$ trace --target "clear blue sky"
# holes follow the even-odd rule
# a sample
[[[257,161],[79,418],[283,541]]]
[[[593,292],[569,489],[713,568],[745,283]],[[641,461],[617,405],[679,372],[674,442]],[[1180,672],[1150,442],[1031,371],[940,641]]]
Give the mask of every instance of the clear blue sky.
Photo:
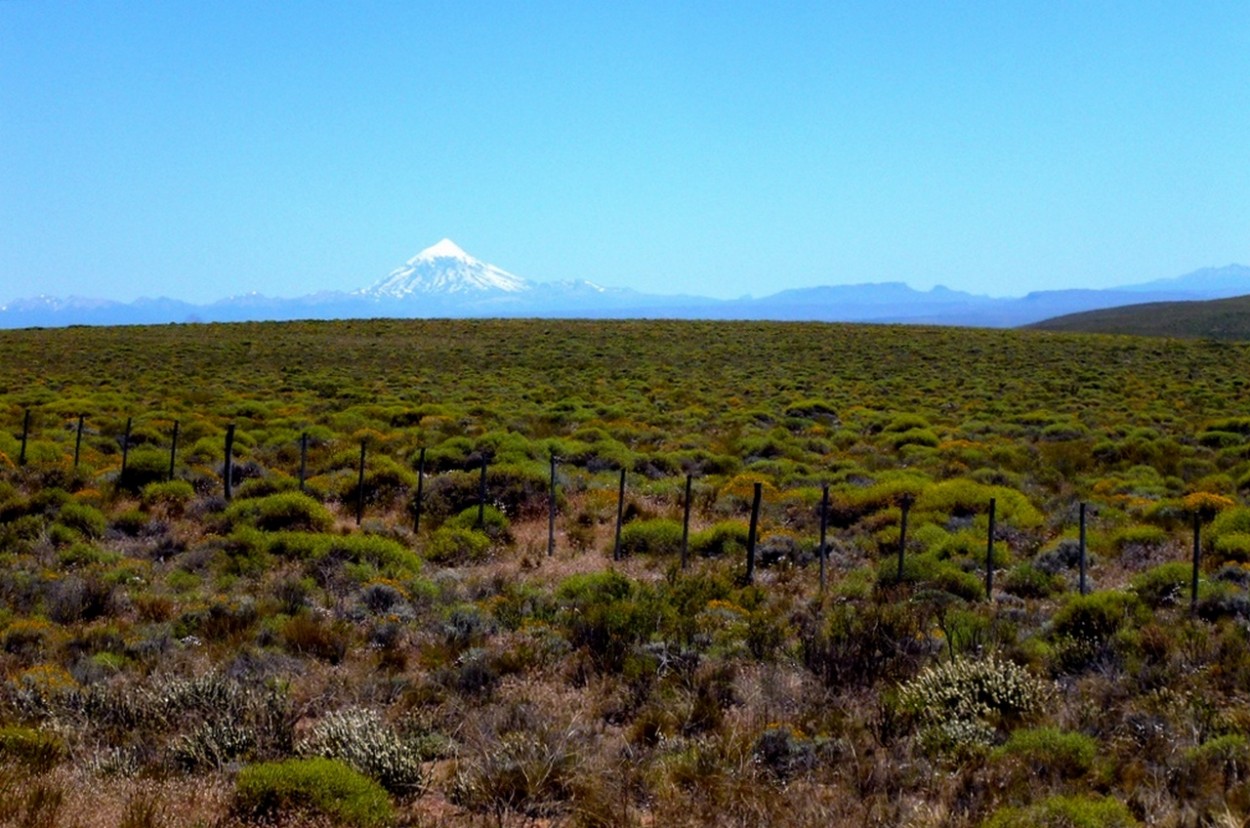
[[[536,281],[579,278],[655,292],[737,296],[811,285],[895,280],[1003,295],[1068,286],[1096,287],[1173,276],[1205,266],[1250,262],[1250,2],[938,2],[686,3],[669,0],[615,4],[586,2],[392,3],[0,0],[0,301],[41,293],[125,298],[162,295],[202,302],[254,289],[282,296],[365,286],[445,235],[478,257]]]

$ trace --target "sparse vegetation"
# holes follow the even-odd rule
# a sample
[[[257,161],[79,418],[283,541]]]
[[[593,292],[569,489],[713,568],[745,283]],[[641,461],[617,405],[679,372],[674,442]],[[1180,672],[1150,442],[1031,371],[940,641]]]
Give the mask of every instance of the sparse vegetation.
[[[358,321],[0,332],[0,775],[0,825],[129,824],[233,825],[261,819],[291,824],[1112,826],[1241,824],[1250,818],[1250,633],[1250,348],[1233,344],[947,329],[696,322]],[[754,485],[762,492],[753,580],[745,578]],[[555,553],[548,556],[549,460],[557,458]],[[1087,503],[1086,592],[1081,595],[1077,503]],[[226,426],[235,425],[229,500],[223,482]],[[819,585],[821,505],[827,485],[825,587]],[[171,479],[167,441],[176,418],[181,437]],[[19,459],[23,411],[32,411],[25,465]],[[1200,529],[1197,601],[1193,593],[1194,516]],[[985,578],[993,498],[994,579]],[[133,419],[125,475],[119,439]],[[77,416],[87,417],[76,466]],[[687,534],[685,474],[693,474]],[[612,560],[621,509],[620,560]]]

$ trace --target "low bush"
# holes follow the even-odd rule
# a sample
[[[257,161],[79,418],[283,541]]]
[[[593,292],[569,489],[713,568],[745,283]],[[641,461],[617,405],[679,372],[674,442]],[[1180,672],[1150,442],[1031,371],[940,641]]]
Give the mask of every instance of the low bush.
[[[1018,730],[1012,732],[1006,743],[994,750],[993,756],[1000,760],[1013,759],[1024,764],[1028,771],[1036,777],[1072,779],[1083,776],[1089,772],[1097,754],[1098,742],[1085,734],[1049,728]]]
[[[705,557],[719,557],[727,554],[738,555],[744,554],[749,538],[749,527],[740,521],[723,521],[691,535],[690,548],[693,554]]]
[[[620,548],[623,555],[644,554],[675,555],[680,553],[683,533],[682,524],[676,521],[664,519],[651,519],[631,522],[622,527]]]
[[[1157,549],[1167,542],[1168,534],[1164,529],[1157,526],[1147,525],[1135,525],[1123,529],[1112,536],[1112,546],[1120,553],[1136,548]]]
[[[1214,557],[1218,562],[1225,563],[1229,562],[1242,563],[1250,562],[1250,532],[1229,532],[1215,538],[1212,546]]]
[[[1131,581],[1131,589],[1143,603],[1152,608],[1177,605],[1186,600],[1192,586],[1192,564],[1181,562],[1170,562],[1149,569],[1133,577]]]
[[[1029,564],[1022,564],[1010,569],[1002,579],[1002,590],[1009,594],[1028,599],[1041,599],[1050,597],[1063,589],[1064,582],[1062,577],[1055,574],[1048,573],[1040,568]]]
[[[898,699],[902,709],[931,724],[953,719],[982,722],[991,726],[1009,726],[1041,711],[1052,695],[1052,686],[1034,677],[1027,669],[994,656],[988,657],[961,657],[926,668],[914,679],[900,687]]]
[[[107,529],[108,523],[104,514],[98,509],[85,503],[71,500],[66,502],[61,506],[57,519],[57,523],[75,530],[88,538],[97,539],[102,537]]]
[[[457,566],[481,563],[489,557],[492,546],[491,538],[485,534],[472,528],[445,525],[434,532],[424,547],[425,557],[432,562],[447,566]]]
[[[264,763],[245,767],[236,778],[233,808],[235,813],[246,819],[268,821],[302,812],[331,819],[338,824],[360,828],[381,828],[394,822],[394,812],[384,789],[378,784],[339,760],[315,757]]]
[[[142,488],[141,499],[145,508],[149,509],[161,507],[173,514],[180,514],[184,508],[195,496],[194,488],[190,482],[183,480],[171,480],[151,483]]]
[[[444,525],[449,527],[475,530],[488,536],[493,542],[504,544],[511,543],[510,522],[504,513],[496,507],[491,505],[481,507],[473,506],[465,509],[447,521]]]
[[[982,824],[982,828],[1135,828],[1140,824],[1124,804],[1112,798],[1088,795],[1071,796],[1051,796],[1032,805],[1021,807],[1004,807],[997,810]]]
[[[1072,596],[1054,615],[1052,623],[1052,634],[1059,638],[1071,638],[1094,643],[1104,643],[1126,623],[1139,613],[1141,606],[1135,595],[1122,592],[1100,592],[1082,596]]]
[[[290,491],[257,498],[238,500],[227,508],[224,518],[232,525],[249,525],[265,531],[292,531],[323,532],[333,527],[334,519],[330,512],[320,503],[306,494]]]

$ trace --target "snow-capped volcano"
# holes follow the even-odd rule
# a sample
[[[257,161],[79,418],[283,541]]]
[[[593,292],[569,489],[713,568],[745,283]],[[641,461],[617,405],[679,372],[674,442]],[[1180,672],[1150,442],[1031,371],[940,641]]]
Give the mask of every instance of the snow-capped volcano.
[[[387,276],[368,288],[357,291],[358,295],[379,298],[401,299],[416,295],[480,295],[488,293],[516,294],[531,290],[533,285],[527,280],[472,257],[449,239],[444,239],[436,244],[423,250]]]

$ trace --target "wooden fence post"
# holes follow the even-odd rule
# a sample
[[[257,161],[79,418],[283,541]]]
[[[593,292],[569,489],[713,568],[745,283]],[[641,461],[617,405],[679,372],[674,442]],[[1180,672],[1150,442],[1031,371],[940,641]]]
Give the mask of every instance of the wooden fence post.
[[[228,502],[232,497],[232,482],[233,470],[232,455],[235,432],[235,424],[232,423],[227,425],[225,440],[223,472],[224,492],[224,497]]]
[[[1191,613],[1196,614],[1198,603],[1198,590],[1201,549],[1201,510],[1195,509],[1193,516],[1193,539],[1192,562],[1191,591]]]
[[[171,440],[169,464],[167,480],[172,481],[175,473],[176,456],[179,432],[179,420],[174,420],[173,425]]]
[[[996,498],[991,498],[989,502],[989,526],[987,543],[986,564],[985,585],[987,600],[992,600],[994,561],[994,544],[996,509]]]
[[[299,489],[303,494],[306,490],[307,452],[309,439],[306,430],[301,434],[300,443]]]
[[[19,458],[19,466],[25,466],[26,462],[28,436],[30,423],[30,408],[24,410],[22,433]]]
[[[484,511],[486,503],[487,489],[487,459],[483,456],[482,461],[479,485],[479,497],[478,512],[476,526],[479,529],[483,529],[485,520]]]
[[[366,448],[366,441],[362,439],[360,446],[360,456],[358,478],[357,500],[356,507],[356,525],[360,526],[362,522],[364,506],[365,486]]]
[[[426,450],[423,446],[419,452],[417,487],[415,497],[413,531],[414,535],[419,533],[420,522],[422,506],[423,484],[425,469],[425,456]]]
[[[753,497],[748,537],[746,579],[747,584],[753,583],[755,564],[759,510],[762,496],[762,483],[756,482],[753,486]]]
[[[621,468],[620,473],[618,496],[618,505],[615,532],[615,536],[613,552],[613,561],[620,559],[621,536],[623,519],[626,479],[626,468]]]
[[[693,475],[688,473],[685,480],[685,488],[683,506],[683,529],[680,562],[681,569],[686,569],[688,565],[689,534],[691,511],[692,483]]]
[[[548,548],[547,553],[548,557],[554,556],[555,545],[556,496],[557,498],[556,481],[557,460],[553,452],[550,457],[550,481],[548,527]]]
[[[1086,503],[1082,501],[1079,505],[1079,595],[1087,595],[1087,556],[1086,533]]]
[[[121,468],[119,478],[119,483],[123,482],[127,471],[128,461],[128,454],[130,445],[132,426],[132,418],[128,417],[122,442],[122,455]]]
[[[76,470],[79,465],[82,437],[85,419],[85,415],[81,414],[78,417],[76,433],[73,466]]]
[[[823,595],[826,589],[827,543],[828,514],[829,510],[829,484],[825,483],[822,487],[822,497],[820,507],[820,535],[818,552],[819,558],[819,592]]]

